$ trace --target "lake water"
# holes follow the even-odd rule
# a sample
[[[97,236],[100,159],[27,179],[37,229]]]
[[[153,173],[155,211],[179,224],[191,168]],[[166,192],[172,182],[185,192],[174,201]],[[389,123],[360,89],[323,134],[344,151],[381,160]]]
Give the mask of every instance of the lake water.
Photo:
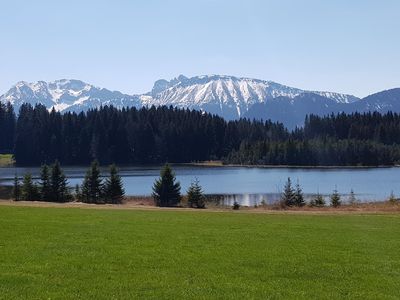
[[[293,183],[299,182],[306,196],[310,197],[318,192],[323,195],[328,196],[336,187],[345,200],[352,188],[358,200],[363,201],[379,201],[387,199],[392,190],[395,195],[400,195],[400,168],[338,168],[332,169],[316,168],[276,168],[220,167],[185,166],[173,166],[178,180],[181,184],[183,193],[187,189],[191,182],[197,177],[205,193],[221,195],[225,204],[230,205],[236,200],[243,205],[254,205],[264,201],[270,203],[278,199],[288,177],[292,179]],[[155,180],[159,175],[160,167],[123,167],[120,171],[127,195],[150,195],[152,191],[152,186]],[[12,179],[16,172],[21,176],[26,172],[31,172],[35,178],[39,176],[39,168],[0,168],[0,177],[3,184],[12,184]],[[81,183],[87,168],[79,167],[65,167],[64,170],[71,186]]]

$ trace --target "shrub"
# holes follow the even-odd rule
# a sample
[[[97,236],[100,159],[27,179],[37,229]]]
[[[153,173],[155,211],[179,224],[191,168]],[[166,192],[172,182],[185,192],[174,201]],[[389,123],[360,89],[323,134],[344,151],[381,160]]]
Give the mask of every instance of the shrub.
[[[240,208],[240,204],[235,200],[232,207],[234,211],[235,210],[239,210]]]

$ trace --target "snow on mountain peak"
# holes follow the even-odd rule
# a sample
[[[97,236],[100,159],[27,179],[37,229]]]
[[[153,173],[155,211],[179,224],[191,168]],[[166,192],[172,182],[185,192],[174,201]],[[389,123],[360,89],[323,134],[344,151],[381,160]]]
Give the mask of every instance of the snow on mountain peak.
[[[202,75],[189,78],[182,75],[169,81],[165,80],[160,80],[156,82],[151,93],[152,98],[147,98],[144,104],[149,105],[171,105],[184,108],[198,109],[221,115],[229,119],[234,119],[241,116],[253,105],[257,103],[264,103],[278,97],[283,97],[294,98],[299,95],[308,91],[290,87],[273,82],[250,78],[225,75]],[[325,92],[312,92],[340,103],[348,103],[358,100],[354,96]]]
[[[128,95],[99,88],[79,80],[71,79],[62,79],[51,82],[38,81],[33,83],[19,82],[0,98],[2,102],[11,102],[17,110],[25,102],[35,105],[41,103],[49,109],[55,108],[60,111],[83,111],[103,105],[112,105],[120,108],[126,106],[130,107],[170,105],[183,108],[196,109],[220,115],[228,119],[235,119],[244,115],[254,104],[267,102],[280,97],[284,97],[296,100],[299,95],[309,92],[300,89],[294,88],[270,81],[225,75],[205,75],[190,77],[181,75],[170,80],[161,79],[155,82],[153,88],[149,93],[142,95]],[[350,103],[359,99],[355,97],[338,93],[324,92],[311,92],[339,103]]]
[[[125,95],[119,92],[114,92],[96,87],[79,80],[69,79],[61,79],[51,82],[39,81],[31,83],[20,81],[5,94],[0,97],[0,102],[11,102],[17,112],[22,103],[29,103],[32,105],[41,104],[50,109],[54,108],[58,111],[81,111],[86,110],[104,105],[113,105],[117,107],[134,106],[141,106],[140,100],[138,96]]]

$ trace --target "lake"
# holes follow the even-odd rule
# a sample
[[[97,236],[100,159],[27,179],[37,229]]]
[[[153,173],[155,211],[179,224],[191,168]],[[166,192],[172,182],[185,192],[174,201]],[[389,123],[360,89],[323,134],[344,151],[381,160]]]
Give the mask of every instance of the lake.
[[[292,178],[294,185],[298,179],[307,199],[318,192],[327,197],[336,187],[345,201],[352,188],[358,200],[365,202],[372,201],[381,201],[387,199],[392,190],[396,196],[400,194],[400,168],[395,167],[389,168],[269,168],[247,167],[221,167],[187,166],[173,166],[175,172],[184,192],[193,180],[197,177],[206,194],[212,194],[223,195],[224,204],[231,205],[235,200],[244,205],[255,205],[263,201],[271,203],[278,199],[288,177]],[[151,167],[122,167],[120,171],[124,184],[126,195],[151,195],[153,182],[159,175],[160,167]],[[4,184],[12,184],[12,179],[16,172],[20,176],[29,171],[37,178],[40,172],[40,168],[0,168],[0,177]],[[64,170],[71,186],[81,183],[87,168],[79,167],[65,167]]]

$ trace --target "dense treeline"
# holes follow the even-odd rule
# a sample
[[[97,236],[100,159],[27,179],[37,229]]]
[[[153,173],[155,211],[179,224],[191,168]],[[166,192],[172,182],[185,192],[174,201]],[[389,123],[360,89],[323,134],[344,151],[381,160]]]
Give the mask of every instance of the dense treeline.
[[[360,140],[352,139],[338,140],[330,138],[320,138],[322,139],[302,140],[288,139],[290,140],[282,142],[275,142],[259,141],[254,143],[242,142],[239,149],[231,152],[225,160],[226,163],[260,165],[276,165],[321,166],[355,166],[359,165],[366,166],[391,165],[398,163],[400,160],[400,144],[387,145],[369,140]]]
[[[0,102],[0,131],[1,129],[0,138],[0,153],[12,153],[14,146],[14,138],[16,122],[16,117],[12,105],[9,103],[6,105]]]
[[[62,114],[54,111],[48,112],[44,106],[37,106],[23,105],[20,110],[16,127],[14,147],[14,156],[17,164],[39,164],[53,161],[57,159],[64,164],[87,164],[96,158],[101,164],[118,163],[142,163],[183,162],[200,161],[225,157],[231,150],[239,147],[241,141],[245,139],[254,142],[261,139],[266,139],[271,141],[284,139],[289,135],[283,125],[270,122],[251,122],[247,120],[228,122],[219,117],[195,111],[182,110],[164,107],[143,109],[130,108],[119,110],[112,107],[105,107],[84,113],[68,113]]]
[[[240,147],[229,154],[225,161],[230,163],[245,164],[292,165],[392,165],[400,162],[400,115],[395,113],[382,114],[376,112],[370,113],[337,114],[323,117],[311,115],[306,117],[304,128],[298,128],[291,132],[288,139],[275,141],[261,140],[256,142],[242,141]]]
[[[173,162],[188,162],[220,159],[227,163],[246,164],[289,165],[391,165],[400,162],[400,115],[390,112],[386,114],[370,113],[339,114],[322,117],[311,115],[306,118],[304,127],[290,132],[279,123],[246,120],[226,121],[220,117],[205,113],[169,107],[127,108],[120,110],[107,106],[84,113],[60,113],[53,110],[49,112],[45,107],[40,105],[33,107],[27,104],[22,106],[16,118],[12,105],[0,105],[0,124],[1,128],[0,153],[13,153],[18,165],[35,165],[52,162],[58,160],[63,164],[87,164],[96,159],[102,164],[137,164]]]

